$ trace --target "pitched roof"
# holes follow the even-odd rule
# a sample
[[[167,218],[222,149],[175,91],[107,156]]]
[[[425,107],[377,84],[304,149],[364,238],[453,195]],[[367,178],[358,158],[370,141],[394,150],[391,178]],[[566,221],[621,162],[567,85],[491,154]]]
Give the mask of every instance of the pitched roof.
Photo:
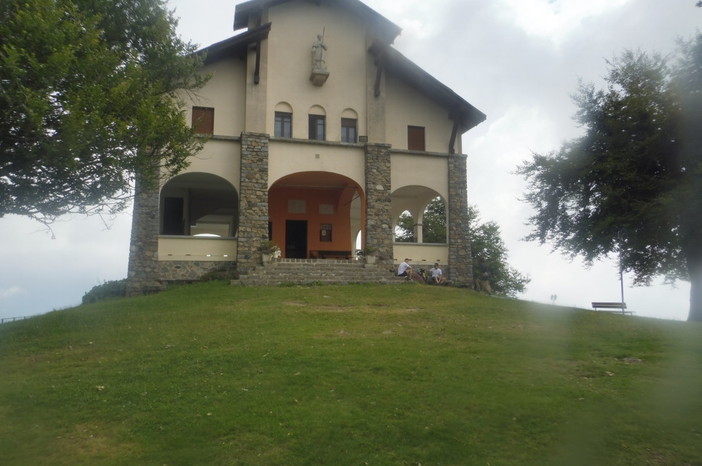
[[[425,93],[449,109],[451,118],[459,124],[460,133],[463,133],[485,121],[486,115],[438,80],[389,45],[400,32],[400,28],[358,0],[326,0],[337,2],[355,10],[377,25],[379,30],[385,32],[369,48],[368,52],[374,56],[384,71],[392,74],[407,84]],[[206,63],[214,62],[225,56],[245,56],[248,44],[267,38],[272,23],[266,23],[200,50],[198,53],[206,53]],[[250,15],[261,11],[265,8],[284,3],[291,0],[251,0],[236,5],[234,25],[235,30],[247,27]]]
[[[369,7],[359,0],[326,0],[347,8],[355,12],[365,18],[368,24],[373,28],[379,39],[389,44],[400,34],[401,28],[390,21]],[[291,1],[289,0],[252,0],[236,5],[235,9],[234,26],[234,31],[248,27],[250,15],[261,12],[264,9]]]
[[[370,47],[369,52],[377,59],[384,70],[392,74],[405,83],[427,94],[449,109],[453,120],[459,122],[462,134],[486,120],[486,115],[438,80],[396,50],[389,46],[376,42]]]
[[[263,39],[267,38],[269,32],[271,28],[271,23],[267,23],[242,33],[216,43],[202,49],[197,52],[199,54],[206,54],[205,64],[215,62],[222,58],[233,56],[237,56],[242,57],[246,55],[248,45]]]

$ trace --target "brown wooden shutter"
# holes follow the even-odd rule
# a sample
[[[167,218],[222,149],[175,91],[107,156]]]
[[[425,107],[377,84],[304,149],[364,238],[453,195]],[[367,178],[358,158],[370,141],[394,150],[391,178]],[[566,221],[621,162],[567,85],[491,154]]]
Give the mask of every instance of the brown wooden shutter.
[[[408,150],[425,151],[425,128],[417,126],[408,126]]]
[[[197,134],[213,134],[214,124],[214,108],[204,107],[193,107],[192,112],[192,126]]]

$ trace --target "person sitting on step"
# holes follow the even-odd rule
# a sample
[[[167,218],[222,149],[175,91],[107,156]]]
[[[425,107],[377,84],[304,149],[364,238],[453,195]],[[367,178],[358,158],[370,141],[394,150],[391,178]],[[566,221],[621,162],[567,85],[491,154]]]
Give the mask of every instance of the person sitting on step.
[[[399,264],[397,272],[397,276],[408,277],[411,272],[412,269],[410,263],[409,265],[409,261],[412,259],[406,258],[405,257],[404,261]]]

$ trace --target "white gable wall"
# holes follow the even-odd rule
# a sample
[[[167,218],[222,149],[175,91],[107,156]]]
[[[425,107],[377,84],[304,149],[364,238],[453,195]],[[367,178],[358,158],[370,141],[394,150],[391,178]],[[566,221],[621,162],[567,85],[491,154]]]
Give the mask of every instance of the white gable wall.
[[[272,24],[268,38],[262,42],[261,83],[253,84],[253,65],[256,54],[251,50],[247,61],[237,58],[223,59],[204,67],[203,72],[211,75],[210,81],[193,95],[185,96],[186,118],[190,122],[192,106],[215,107],[214,137],[194,159],[186,172],[198,171],[218,174],[239,189],[239,158],[240,146],[237,141],[216,140],[222,136],[236,138],[244,131],[257,131],[252,126],[263,125],[266,133],[274,135],[274,117],[276,106],[283,103],[293,109],[293,139],[308,139],[308,116],[311,111],[326,114],[326,142],[340,142],[340,123],[342,114],[350,109],[357,115],[357,135],[367,136],[370,125],[386,139],[371,141],[390,144],[394,150],[407,150],[407,125],[425,127],[426,151],[443,154],[447,152],[453,124],[447,109],[390,73],[384,72],[380,98],[372,96],[376,67],[368,48],[374,39],[363,19],[335,4],[324,2],[289,1],[270,8],[263,20]],[[352,150],[316,144],[271,143],[269,158],[269,185],[287,174],[303,171],[328,171],[343,174],[364,186],[364,154],[362,150]],[[394,154],[392,169],[392,190],[411,185],[429,185],[443,196],[447,196],[447,160],[433,155],[409,154]],[[323,86],[315,86],[310,81],[312,44],[323,31],[326,48],[326,63],[330,76]],[[368,122],[368,108],[377,107],[379,102],[381,109],[379,115],[386,120],[381,124]],[[456,152],[461,152],[460,136],[456,138]],[[247,111],[264,114],[247,116]],[[377,130],[377,126],[385,126],[381,134]],[[369,105],[368,99],[377,100]]]
[[[358,18],[350,15],[344,10],[324,3],[317,5],[312,2],[293,1],[279,5],[270,10],[269,19],[272,25],[267,43],[268,51],[268,91],[267,132],[273,135],[274,109],[279,102],[286,102],[293,107],[293,137],[303,139],[308,138],[308,115],[311,107],[316,104],[324,109],[327,119],[327,141],[340,142],[340,116],[347,107],[353,109],[358,115],[358,134],[366,135],[365,123],[366,67],[368,59],[364,27]],[[311,69],[311,48],[317,36],[324,31],[324,44],[327,48],[326,63],[330,76],[322,87],[314,86],[309,80]]]
[[[438,105],[428,97],[409,86],[395,76],[389,75],[387,79],[385,88],[387,93],[386,105],[387,127],[387,141],[394,149],[407,149],[407,125],[425,127],[426,152],[447,153],[453,125],[453,121],[449,119],[447,109]],[[457,137],[456,146],[456,152],[460,153],[460,137]]]
[[[227,58],[205,66],[202,73],[211,77],[207,84],[201,89],[191,94],[182,97],[186,108],[186,121],[192,121],[192,106],[215,107],[214,134],[224,136],[239,136],[244,129],[246,114],[246,96],[245,91],[246,69],[245,62],[237,58]]]
[[[244,62],[237,58],[228,58],[205,66],[202,74],[210,74],[211,78],[205,86],[194,93],[181,96],[185,110],[184,114],[187,122],[192,122],[192,106],[198,106],[214,108],[214,136],[196,156],[190,158],[190,165],[181,173],[192,173],[199,172],[215,174],[225,179],[238,190],[240,185],[240,142],[217,138],[222,136],[232,138],[240,137],[245,125],[246,101],[245,84],[246,68]]]

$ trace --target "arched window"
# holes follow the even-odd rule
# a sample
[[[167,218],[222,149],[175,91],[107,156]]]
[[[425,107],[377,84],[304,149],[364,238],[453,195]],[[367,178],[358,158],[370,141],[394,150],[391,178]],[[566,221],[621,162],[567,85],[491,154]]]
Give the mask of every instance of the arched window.
[[[274,123],[274,137],[292,138],[292,119],[293,113],[292,108],[287,102],[281,102],[275,106]]]
[[[308,131],[309,139],[314,140],[326,140],[326,111],[320,106],[316,105],[311,107],[308,113]]]
[[[357,114],[353,109],[347,109],[342,112],[341,121],[341,143],[356,143],[358,134],[357,123],[358,119]]]

